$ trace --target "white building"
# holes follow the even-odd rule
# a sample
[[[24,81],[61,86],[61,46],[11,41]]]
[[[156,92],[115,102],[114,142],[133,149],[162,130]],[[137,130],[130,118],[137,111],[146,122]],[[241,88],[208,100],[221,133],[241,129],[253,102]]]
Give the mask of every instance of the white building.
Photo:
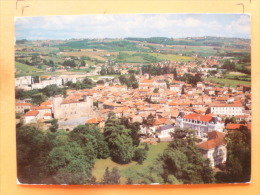
[[[209,159],[213,167],[220,164],[225,163],[227,158],[227,152],[225,140],[225,134],[217,131],[213,131],[213,132],[208,133],[208,139],[207,141],[200,144],[198,146],[204,157]]]
[[[25,77],[21,77],[15,78],[15,85],[16,87],[21,86],[25,85],[23,86],[25,86],[33,84],[32,83],[32,77],[30,76],[23,76]]]
[[[39,118],[39,111],[35,110],[30,110],[32,111],[28,111],[25,116],[25,124],[32,123],[38,122],[37,121]]]
[[[213,113],[215,115],[220,115],[220,116],[222,115],[230,117],[233,116],[240,115],[244,115],[243,108],[243,107],[240,103],[238,104],[214,104],[210,106],[210,113]]]
[[[23,103],[16,103],[15,105],[15,109],[16,113],[25,113],[26,110],[30,110],[30,109],[32,105],[29,103],[23,102],[25,103],[21,102]]]
[[[221,123],[219,118],[215,116],[210,115],[206,115],[194,114],[193,113],[186,115],[185,114],[183,111],[181,111],[176,119],[176,127],[184,129],[183,128],[198,130],[196,132],[196,133],[198,137],[206,137],[208,132],[216,131],[223,132],[224,128],[224,123]]]
[[[164,125],[160,127],[156,130],[156,133],[159,139],[160,138],[170,138],[171,136],[170,132],[171,133],[174,132],[174,126],[172,125]]]

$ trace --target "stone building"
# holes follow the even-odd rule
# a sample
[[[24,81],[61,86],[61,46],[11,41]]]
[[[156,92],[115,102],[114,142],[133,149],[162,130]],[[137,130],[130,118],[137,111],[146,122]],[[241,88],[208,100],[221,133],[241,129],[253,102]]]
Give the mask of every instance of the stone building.
[[[66,99],[61,95],[57,96],[54,96],[52,102],[53,100],[53,110],[54,118],[59,119],[82,117],[91,116],[91,115],[93,112],[93,100],[92,96],[88,96],[84,95],[82,98],[78,99]]]

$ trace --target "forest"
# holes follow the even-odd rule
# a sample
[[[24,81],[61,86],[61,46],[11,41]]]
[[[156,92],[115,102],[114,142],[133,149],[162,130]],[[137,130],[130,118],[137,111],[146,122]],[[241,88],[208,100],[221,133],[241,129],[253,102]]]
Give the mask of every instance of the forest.
[[[100,182],[92,174],[96,159],[102,159],[111,158],[118,166],[135,161],[141,165],[146,159],[149,146],[144,147],[140,145],[140,123],[130,123],[126,120],[116,118],[115,114],[111,113],[105,125],[103,132],[97,127],[92,125],[82,125],[78,126],[69,132],[59,129],[57,123],[52,123],[51,129],[43,131],[38,125],[23,125],[22,122],[17,126],[17,157],[18,177],[19,183],[30,184],[121,184],[121,174],[117,167],[112,168],[107,167]],[[172,135],[174,139],[169,143],[167,148],[158,156],[152,165],[148,167],[148,173],[139,173],[142,179],[134,182],[131,177],[126,179],[128,184],[134,183],[145,184],[157,183],[166,184],[200,184],[207,183],[246,182],[250,181],[250,175],[251,167],[250,163],[251,153],[251,135],[249,130],[245,127],[241,127],[240,129],[228,132],[227,139],[228,158],[226,165],[226,171],[214,172],[210,164],[209,160],[204,158],[196,145],[198,141],[193,130],[181,129],[176,129]],[[150,125],[149,119],[145,124]]]

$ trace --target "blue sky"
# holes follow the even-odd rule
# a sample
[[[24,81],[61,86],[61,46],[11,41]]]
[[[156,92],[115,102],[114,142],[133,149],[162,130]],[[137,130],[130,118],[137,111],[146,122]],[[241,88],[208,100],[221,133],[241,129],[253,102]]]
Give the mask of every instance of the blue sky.
[[[113,15],[107,14],[101,15],[81,15],[59,16],[26,17],[19,17],[15,18],[15,27],[16,39],[41,40],[51,39],[52,40],[61,40],[73,38],[114,38],[137,37],[167,37],[178,38],[187,37],[210,36],[250,38],[250,16],[246,14],[115,14]]]

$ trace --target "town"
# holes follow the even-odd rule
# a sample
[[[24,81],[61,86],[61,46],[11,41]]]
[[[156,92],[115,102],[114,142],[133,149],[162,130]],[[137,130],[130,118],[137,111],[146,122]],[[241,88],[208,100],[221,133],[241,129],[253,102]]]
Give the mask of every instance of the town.
[[[220,174],[225,172],[229,157],[227,135],[231,132],[243,130],[251,132],[251,106],[250,49],[248,40],[210,37],[188,38],[182,40],[143,38],[113,39],[73,39],[66,41],[32,41],[22,40],[16,41],[16,76],[15,80],[16,100],[15,106],[16,114],[16,121],[19,128],[30,125],[41,128],[43,132],[61,130],[68,133],[75,131],[82,125],[92,128],[98,128],[100,132],[106,135],[108,124],[112,121],[111,116],[127,125],[137,124],[137,135],[140,145],[156,148],[160,144],[167,144],[177,140],[176,134],[183,130],[192,130],[197,141],[195,145],[205,160],[209,160],[209,164],[214,172]],[[92,44],[93,48],[83,48],[84,44]],[[202,42],[202,45],[193,46],[192,42]],[[180,182],[188,183],[174,175]],[[177,42],[182,45],[176,46],[171,42]],[[139,177],[134,183],[142,182]],[[129,178],[125,183],[134,182]],[[121,159],[121,163],[130,163]],[[150,179],[150,183],[156,183],[156,181]],[[144,158],[140,164],[146,162]]]

